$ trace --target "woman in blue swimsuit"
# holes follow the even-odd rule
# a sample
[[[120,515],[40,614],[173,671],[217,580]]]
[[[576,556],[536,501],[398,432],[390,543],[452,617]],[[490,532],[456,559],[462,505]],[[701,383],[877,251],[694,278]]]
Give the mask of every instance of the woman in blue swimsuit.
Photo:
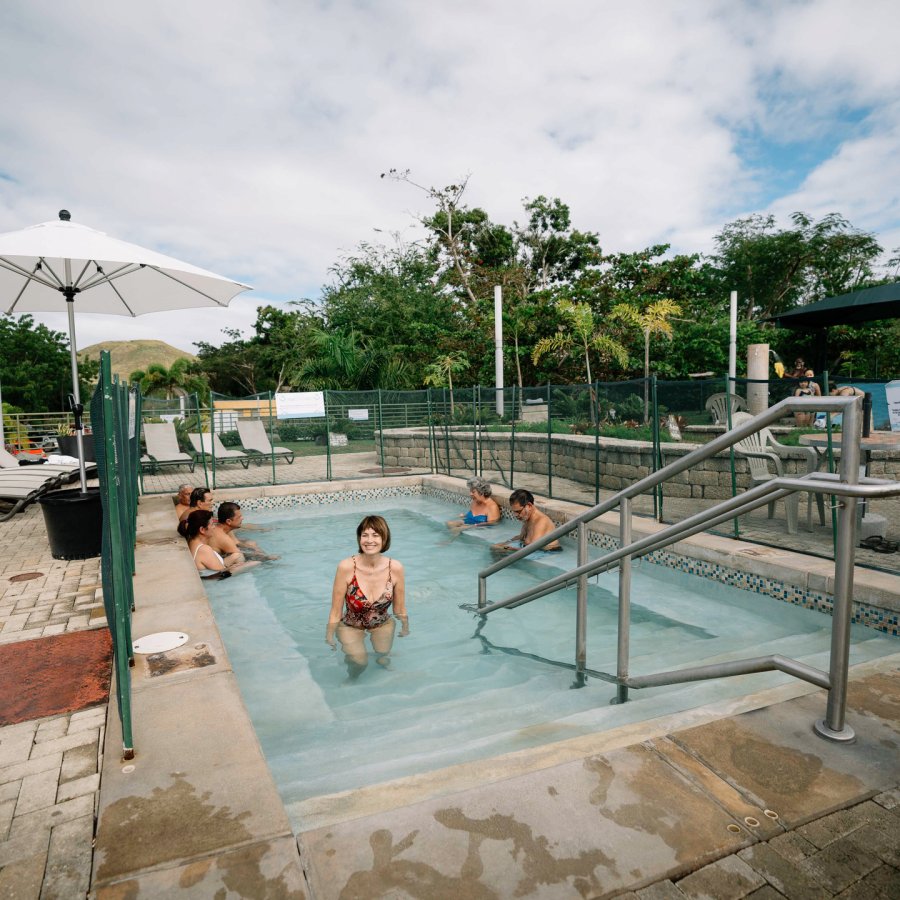
[[[331,607],[326,633],[326,642],[336,650],[335,635],[341,644],[350,677],[357,678],[368,665],[368,656],[365,638],[369,634],[378,664],[388,665],[395,630],[394,617],[401,623],[400,637],[407,636],[409,629],[405,600],[405,573],[402,564],[382,554],[390,548],[390,531],[386,521],[381,516],[366,516],[357,527],[358,553],[341,561],[338,565],[333,586]]]
[[[476,477],[468,480],[467,483],[472,501],[469,510],[446,524],[452,529],[461,529],[473,526],[493,525],[500,521],[501,513],[499,506],[492,497],[492,487],[487,481],[481,478]]]

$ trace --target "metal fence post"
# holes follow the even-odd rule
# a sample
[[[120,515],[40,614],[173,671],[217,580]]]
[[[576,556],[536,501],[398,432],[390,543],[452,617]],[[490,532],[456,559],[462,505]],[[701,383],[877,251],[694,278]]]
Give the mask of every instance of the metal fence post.
[[[617,677],[620,681],[617,690],[616,702],[623,703],[628,701],[628,687],[620,682],[628,678],[629,670],[630,640],[631,556],[625,556],[619,564],[617,659]],[[629,545],[632,541],[632,498],[623,498],[620,504],[620,548]]]
[[[585,681],[586,657],[586,630],[588,582],[588,575],[580,575],[577,581],[576,606],[576,652],[575,657],[576,683],[579,687],[584,685]],[[577,564],[579,568],[588,562],[588,537],[586,524],[580,521],[577,527]]]

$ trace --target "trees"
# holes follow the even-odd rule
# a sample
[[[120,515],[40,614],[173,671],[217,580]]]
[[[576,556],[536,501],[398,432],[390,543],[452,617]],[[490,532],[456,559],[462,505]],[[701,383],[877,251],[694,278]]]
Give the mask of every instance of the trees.
[[[665,298],[651,303],[642,311],[636,313],[636,322],[643,332],[644,342],[644,425],[649,421],[649,403],[648,386],[650,374],[650,340],[652,335],[659,334],[671,339],[673,332],[673,328],[670,320],[682,312],[680,305],[669,299]]]
[[[794,228],[777,229],[774,216],[753,215],[727,224],[715,238],[716,252],[710,257],[719,277],[722,293],[737,290],[742,318],[746,320],[767,318],[800,304],[852,291],[871,279],[874,262],[881,253],[881,247],[872,235],[855,228],[843,217],[835,213],[827,214],[818,223],[800,211],[791,216]]]
[[[132,383],[137,383],[142,395],[161,397],[170,400],[177,396],[182,397],[195,392],[205,398],[209,391],[209,384],[198,364],[186,358],[181,358],[174,361],[168,369],[163,364],[150,364],[146,370],[138,370],[130,374],[129,379]]]
[[[576,348],[583,356],[587,383],[593,383],[593,377],[590,360],[591,351],[595,351],[602,360],[615,363],[623,368],[627,365],[628,353],[623,344],[600,326],[588,304],[563,300],[558,305],[559,311],[568,322],[571,328],[570,333],[560,329],[555,335],[540,339],[533,349],[532,358],[535,364],[548,352],[563,357],[569,356]],[[627,322],[631,320],[632,312],[627,306],[617,306],[611,312],[607,319]]]
[[[71,361],[67,336],[36,324],[30,314],[15,318],[2,314],[0,318],[0,381],[4,401],[30,412],[56,411],[67,408],[66,398],[72,389],[71,374]],[[89,397],[92,391],[91,382],[97,375],[97,362],[85,361],[79,367],[80,391],[84,397]]]
[[[438,387],[449,386],[450,398],[450,408],[451,418],[454,414],[454,399],[453,376],[466,370],[470,364],[468,357],[463,351],[453,351],[439,356],[436,361],[427,367],[424,380],[426,384]]]

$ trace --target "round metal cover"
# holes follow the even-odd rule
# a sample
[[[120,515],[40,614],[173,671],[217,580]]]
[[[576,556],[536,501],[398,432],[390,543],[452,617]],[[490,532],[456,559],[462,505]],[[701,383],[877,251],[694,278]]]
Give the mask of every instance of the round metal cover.
[[[187,642],[188,635],[181,632],[161,632],[144,636],[134,641],[133,648],[135,653],[144,654],[151,654],[165,652],[176,648]]]

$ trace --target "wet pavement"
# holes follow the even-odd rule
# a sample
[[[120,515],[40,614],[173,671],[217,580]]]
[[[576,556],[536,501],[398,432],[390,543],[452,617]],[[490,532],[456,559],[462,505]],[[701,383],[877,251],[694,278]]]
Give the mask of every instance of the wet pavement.
[[[811,731],[825,709],[825,693],[799,681],[735,702],[436,773],[326,800],[332,820],[307,823],[295,840],[263,759],[203,591],[183,543],[173,537],[174,515],[168,498],[145,497],[140,508],[134,635],[181,627],[192,635],[188,646],[155,670],[141,658],[133,671],[136,758],[123,762],[115,702],[0,727],[0,897],[237,897],[390,898],[781,897],[900,897],[900,655],[853,667],[847,719],[858,735],[855,744],[829,744]],[[103,626],[97,560],[67,562],[50,559],[40,511],[33,507],[0,527],[0,645]],[[166,474],[177,485],[187,473]],[[350,460],[345,478],[361,465]],[[38,579],[14,580],[33,571]]]

